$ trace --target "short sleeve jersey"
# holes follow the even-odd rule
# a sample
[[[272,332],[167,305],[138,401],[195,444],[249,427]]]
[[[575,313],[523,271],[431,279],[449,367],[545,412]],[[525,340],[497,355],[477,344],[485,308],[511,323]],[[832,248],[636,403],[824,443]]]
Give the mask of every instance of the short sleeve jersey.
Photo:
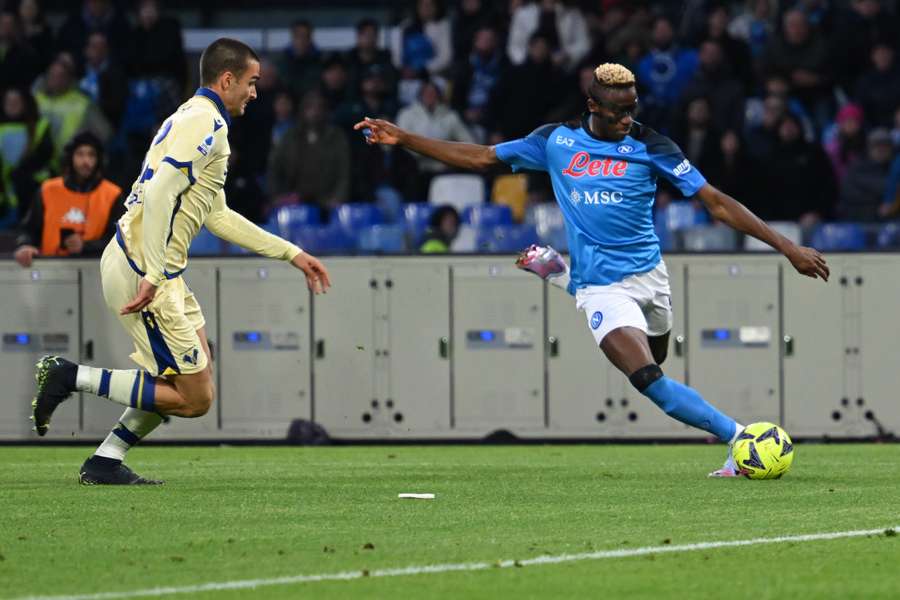
[[[495,146],[496,156],[516,171],[522,168],[549,172],[555,196],[564,216],[571,261],[571,286],[575,289],[592,285],[609,285],[630,276],[651,271],[661,260],[659,244],[653,225],[653,207],[658,177],[665,177],[687,197],[696,194],[707,182],[670,139],[635,121],[630,133],[619,141],[601,140],[590,131],[587,113],[578,123],[544,125],[525,137]]]

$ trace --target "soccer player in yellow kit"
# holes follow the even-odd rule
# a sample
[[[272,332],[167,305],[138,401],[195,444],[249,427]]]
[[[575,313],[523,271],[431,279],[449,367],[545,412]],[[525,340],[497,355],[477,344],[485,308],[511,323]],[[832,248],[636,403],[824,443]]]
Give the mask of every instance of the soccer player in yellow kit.
[[[199,304],[183,280],[189,245],[203,224],[217,236],[264,256],[289,262],[305,274],[308,287],[315,293],[323,293],[330,285],[328,272],[319,260],[286,241],[259,228],[226,206],[224,188],[230,151],[227,136],[231,117],[242,115],[248,102],[256,98],[256,83],[259,78],[259,58],[250,47],[236,40],[222,38],[212,43],[200,57],[201,89],[164,122],[150,145],[139,176],[126,200],[127,213],[118,221],[115,236],[106,247],[100,263],[104,298],[134,341],[135,351],[130,357],[142,368],[137,370],[112,370],[79,365],[57,356],[44,356],[36,366],[37,394],[33,402],[35,429],[40,436],[46,434],[54,408],[76,391],[88,391],[128,407],[111,433],[81,468],[79,480],[84,484],[155,484],[163,482],[142,478],[122,463],[126,451],[162,423],[163,416],[196,417],[206,414],[215,397],[204,319]]]

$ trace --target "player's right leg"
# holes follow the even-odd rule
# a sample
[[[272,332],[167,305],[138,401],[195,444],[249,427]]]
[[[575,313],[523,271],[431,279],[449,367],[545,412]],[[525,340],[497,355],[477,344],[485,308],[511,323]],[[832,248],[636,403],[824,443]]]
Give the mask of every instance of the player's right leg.
[[[515,265],[523,270],[532,272],[552,285],[567,291],[570,281],[569,266],[557,251],[550,246],[538,246],[533,244],[519,253]]]

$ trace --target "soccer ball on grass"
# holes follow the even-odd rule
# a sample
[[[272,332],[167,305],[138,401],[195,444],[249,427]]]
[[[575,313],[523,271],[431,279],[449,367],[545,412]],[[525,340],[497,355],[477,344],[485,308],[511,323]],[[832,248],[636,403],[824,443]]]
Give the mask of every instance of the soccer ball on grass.
[[[780,427],[772,423],[760,422],[746,426],[733,445],[733,456],[738,468],[742,474],[751,479],[777,479],[781,477],[790,469],[794,456],[794,447],[788,434]]]

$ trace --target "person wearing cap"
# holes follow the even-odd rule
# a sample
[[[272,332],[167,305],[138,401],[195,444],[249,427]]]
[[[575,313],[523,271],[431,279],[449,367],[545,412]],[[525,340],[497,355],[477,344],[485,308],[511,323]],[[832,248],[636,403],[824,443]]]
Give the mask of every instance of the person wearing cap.
[[[64,148],[63,175],[44,181],[37,193],[28,212],[23,220],[14,255],[16,261],[23,267],[30,267],[35,256],[56,256],[99,255],[112,235],[115,220],[124,213],[124,203],[118,202],[122,194],[121,188],[103,177],[103,147],[99,139],[90,132],[83,132],[76,135]]]
[[[887,182],[893,151],[889,130],[882,128],[876,128],[869,133],[866,140],[866,155],[851,165],[840,187],[840,193],[837,208],[837,214],[840,219],[854,221],[874,221],[879,219],[884,192]]]

